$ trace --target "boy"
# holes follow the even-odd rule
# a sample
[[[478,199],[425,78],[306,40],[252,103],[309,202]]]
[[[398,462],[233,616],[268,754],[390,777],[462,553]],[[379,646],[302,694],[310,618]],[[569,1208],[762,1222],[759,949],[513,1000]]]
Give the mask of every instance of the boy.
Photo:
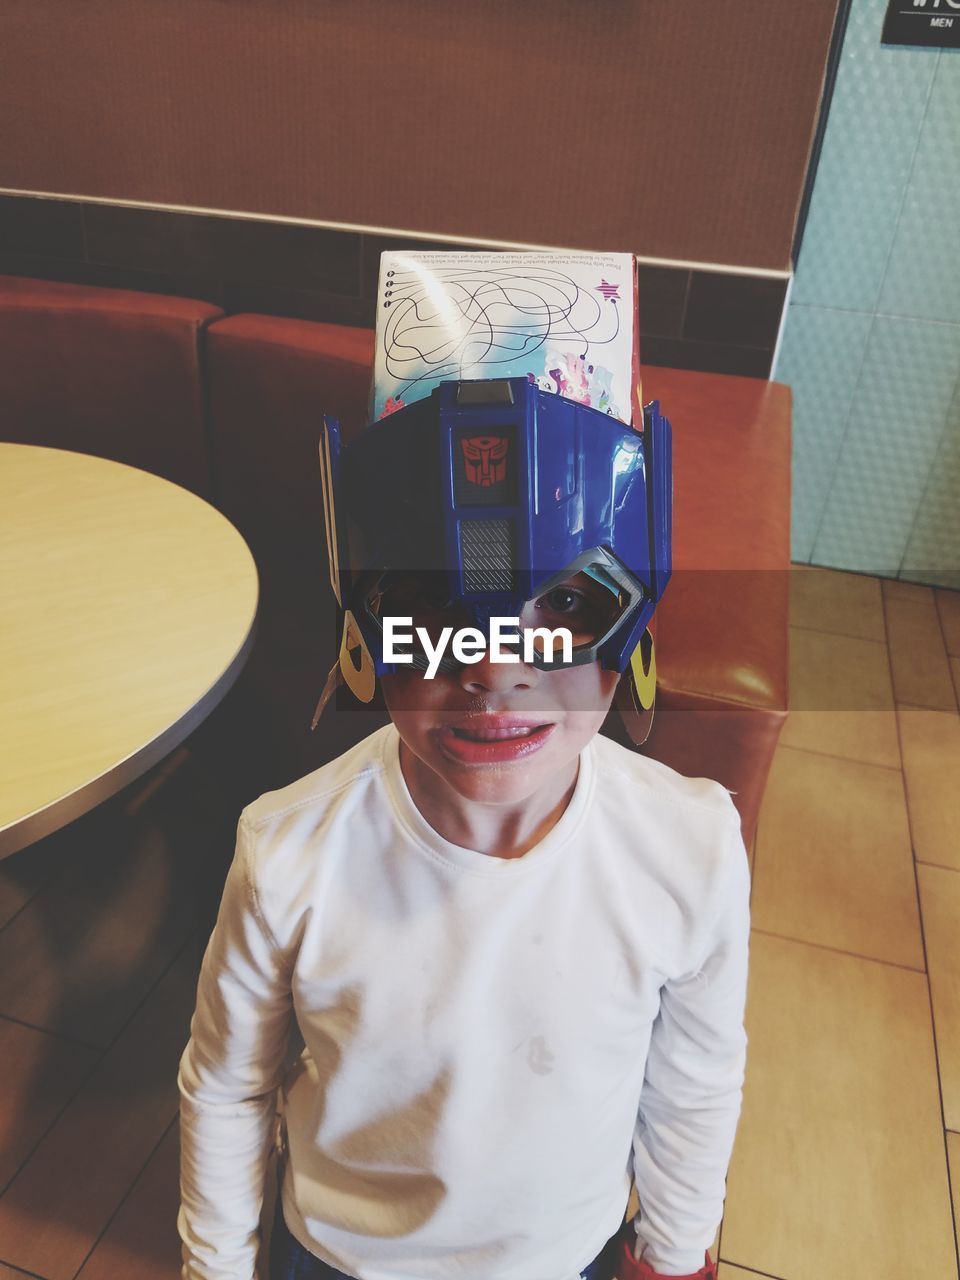
[[[277,1087],[283,1090],[287,1154],[272,1249],[271,1280],[611,1280],[714,1276],[706,1250],[721,1216],[725,1177],[741,1101],[749,875],[736,812],[725,790],[705,780],[687,780],[596,735],[622,680],[628,716],[644,673],[638,644],[669,574],[669,426],[652,406],[641,433],[520,381],[447,384],[340,451],[337,429],[328,427],[324,484],[333,582],[347,617],[340,665],[351,689],[368,698],[379,674],[391,723],[321,770],[245,809],[218,923],[205,958],[192,1034],[181,1065],[184,1280],[251,1280]],[[539,646],[504,662],[475,641],[492,635],[494,616],[514,618]],[[454,659],[440,644],[472,624],[474,651]],[[293,1017],[306,1045],[291,1071],[283,1066]],[[569,631],[571,650],[553,662],[543,631]],[[416,641],[403,655],[387,642],[397,620]],[[632,1178],[641,1212],[622,1226]]]

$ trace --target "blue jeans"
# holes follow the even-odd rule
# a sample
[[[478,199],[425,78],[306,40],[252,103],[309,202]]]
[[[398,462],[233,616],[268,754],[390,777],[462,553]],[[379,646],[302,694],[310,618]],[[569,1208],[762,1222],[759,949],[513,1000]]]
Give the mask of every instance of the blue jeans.
[[[276,1216],[271,1237],[270,1258],[270,1280],[355,1280],[353,1278],[322,1261],[303,1247],[290,1233],[283,1218],[281,1202],[278,1195]],[[614,1235],[607,1243],[601,1252],[581,1274],[581,1280],[611,1280],[615,1266],[618,1235]]]

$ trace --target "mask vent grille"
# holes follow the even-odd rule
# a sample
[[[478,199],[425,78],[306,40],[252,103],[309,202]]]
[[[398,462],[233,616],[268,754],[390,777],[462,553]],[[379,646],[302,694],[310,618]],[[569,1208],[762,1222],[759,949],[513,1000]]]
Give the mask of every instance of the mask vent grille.
[[[460,543],[464,590],[471,593],[512,592],[514,588],[514,534],[512,521],[503,519],[461,521],[460,528]]]

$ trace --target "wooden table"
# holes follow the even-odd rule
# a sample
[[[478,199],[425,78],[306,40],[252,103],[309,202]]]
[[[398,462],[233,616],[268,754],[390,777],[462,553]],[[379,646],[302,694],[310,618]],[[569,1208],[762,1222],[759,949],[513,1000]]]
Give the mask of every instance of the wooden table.
[[[116,793],[167,755],[217,706],[239,674],[251,648],[258,603],[258,578],[252,555],[238,532],[218,511],[188,491],[158,477],[115,462],[73,452],[0,443],[0,858],[49,834]]]

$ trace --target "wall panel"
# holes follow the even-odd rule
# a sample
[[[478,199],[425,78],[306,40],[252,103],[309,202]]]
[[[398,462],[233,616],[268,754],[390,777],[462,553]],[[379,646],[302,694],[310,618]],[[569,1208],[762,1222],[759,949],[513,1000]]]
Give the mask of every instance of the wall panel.
[[[771,5],[767,0],[470,0],[83,0],[6,0],[0,11],[0,188],[289,217],[514,243],[631,250],[644,256],[785,270],[819,98],[836,0]]]

